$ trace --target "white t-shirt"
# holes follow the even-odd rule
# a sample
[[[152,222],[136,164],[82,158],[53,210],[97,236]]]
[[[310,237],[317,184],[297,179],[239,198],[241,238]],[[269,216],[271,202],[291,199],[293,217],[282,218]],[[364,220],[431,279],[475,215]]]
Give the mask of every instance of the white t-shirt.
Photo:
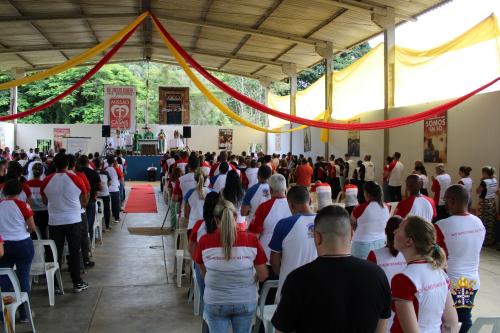
[[[281,253],[281,264],[279,276],[279,285],[277,293],[277,298],[279,298],[283,284],[288,274],[297,268],[306,264],[317,258],[317,251],[315,246],[313,233],[315,214],[305,215],[297,214],[290,217],[280,220],[275,226],[269,245],[270,251]]]
[[[33,212],[28,204],[18,199],[0,199],[0,233],[5,241],[18,241],[30,238],[30,234],[27,230],[26,219],[33,216]]]
[[[179,178],[179,184],[183,197],[190,189],[195,188],[197,184],[194,177],[194,173],[193,172],[189,172]]]
[[[348,164],[348,174],[347,179],[351,179],[353,178],[353,174],[356,168],[356,162],[353,160],[351,159],[345,162]]]
[[[422,189],[428,189],[428,178],[427,176],[423,174],[420,174],[418,175],[419,177],[422,181]]]
[[[374,181],[375,179],[375,170],[373,162],[369,161],[364,161],[363,164],[365,168],[365,181]]]
[[[269,247],[270,242],[276,225],[279,221],[292,215],[286,198],[273,198],[259,205],[257,209],[253,220],[249,227],[249,231],[260,235],[259,239],[264,250],[269,263],[271,250]]]
[[[110,182],[111,178],[107,172],[108,171],[102,171],[104,172],[99,172],[99,176],[101,180],[101,190],[97,192],[97,196],[100,197],[105,197],[110,195],[109,191],[108,182],[109,180]]]
[[[252,222],[255,212],[259,206],[261,204],[266,201],[270,199],[271,197],[270,191],[268,183],[257,183],[248,189],[243,199],[242,205],[250,207],[248,215],[246,219],[248,223]]]
[[[245,171],[249,184],[248,185],[248,189],[258,183],[258,178],[257,173],[258,175],[258,168],[252,168],[248,167]]]
[[[194,188],[189,189],[184,197],[184,201],[188,203],[190,207],[190,211],[189,216],[188,225],[187,229],[192,229],[197,220],[203,219],[203,207],[205,200],[206,195],[212,190],[205,187],[204,186],[203,190],[203,199],[200,198],[198,191]]]
[[[111,166],[109,166],[104,170],[107,171],[109,175],[111,178],[111,182],[109,186],[109,192],[119,192],[120,181],[119,180],[118,173],[117,173],[115,168]]]
[[[469,177],[465,177],[467,178],[461,178],[459,182],[459,184],[461,184],[466,188],[469,195],[470,196],[472,192],[473,184],[472,179]]]
[[[48,201],[49,225],[61,225],[72,224],[81,222],[81,210],[80,195],[87,193],[84,183],[77,175],[67,172],[58,172],[52,174],[45,178],[41,188],[41,193],[47,197]]]
[[[399,187],[397,186],[402,186],[402,179],[404,171],[404,165],[398,160],[394,160],[389,166],[390,174],[388,184],[390,186]]]
[[[485,229],[481,220],[475,216],[468,213],[464,215],[453,215],[445,219],[439,220],[435,225],[437,236],[438,244],[444,248],[448,256],[448,262],[447,272],[452,284],[452,289],[455,286],[459,278],[465,278],[472,283],[475,290],[479,289],[480,285],[479,274],[480,254],[485,236]]]
[[[445,205],[444,199],[444,195],[446,191],[451,184],[451,179],[450,175],[445,173],[445,174],[438,175],[435,177],[435,181],[436,181],[438,186],[436,191],[439,197],[439,201],[438,205],[441,206]]]
[[[389,210],[385,204],[382,208],[377,202],[366,202],[355,207],[352,213],[352,216],[357,219],[357,227],[352,240],[358,242],[371,242],[379,240],[385,240],[386,236],[385,233],[385,227],[390,216]]]
[[[400,217],[404,218],[407,216],[418,216],[430,222],[431,222],[436,215],[436,209],[434,201],[430,198],[424,195],[417,196],[412,196],[399,202],[395,210],[394,215],[402,216]]]
[[[211,186],[213,190],[219,193],[221,192],[221,191],[225,186],[227,175],[225,174],[220,174],[211,178]]]

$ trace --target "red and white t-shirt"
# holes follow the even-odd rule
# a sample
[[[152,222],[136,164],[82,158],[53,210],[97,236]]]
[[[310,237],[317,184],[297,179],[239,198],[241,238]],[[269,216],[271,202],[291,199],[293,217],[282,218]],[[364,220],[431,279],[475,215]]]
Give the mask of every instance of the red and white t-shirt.
[[[376,264],[383,270],[386,275],[389,283],[395,275],[399,273],[405,268],[407,264],[405,259],[401,252],[400,252],[395,256],[392,255],[388,247],[384,247],[379,249],[373,250],[368,254],[367,260],[368,260]],[[393,323],[394,311],[391,311],[391,316],[389,320],[388,333]]]
[[[200,241],[201,237],[207,233],[206,227],[204,219],[199,219],[201,220],[196,221],[191,231],[189,238],[190,241],[197,243]]]
[[[318,210],[330,205],[332,205],[332,194],[330,185],[327,183],[314,183],[311,187],[310,191],[316,193],[317,202],[318,208]]]
[[[86,187],[80,177],[68,172],[58,172],[52,174],[45,178],[41,187],[41,194],[46,197],[48,201],[49,225],[61,225],[72,224],[81,222],[81,210],[80,195],[87,193]]]
[[[391,288],[393,300],[393,309],[396,313],[393,324],[391,328],[391,333],[398,333],[403,331],[399,322],[398,315],[394,303],[396,299],[411,301],[414,307],[420,332],[428,333],[440,333],[441,329],[442,317],[450,287],[448,278],[445,272],[441,269],[433,269],[432,265],[424,261],[415,261],[409,263],[401,273],[395,275],[391,282]]]
[[[440,220],[434,225],[436,230],[437,238],[437,243],[446,251],[448,258],[448,264],[447,271],[453,287],[458,279],[462,277],[473,283],[473,287],[475,290],[479,289],[480,283],[479,274],[480,254],[485,236],[485,229],[481,219],[471,214],[467,213],[463,215],[453,215],[445,219]]]
[[[217,162],[211,167],[210,171],[209,176],[212,177],[216,176],[220,174],[219,169],[219,167],[221,163]],[[230,171],[231,169],[237,172],[239,176],[240,172],[232,163],[226,162],[224,162],[228,164],[229,168]]]
[[[357,227],[352,241],[361,242],[371,242],[379,240],[385,240],[386,237],[385,232],[385,227],[390,216],[388,207],[385,205],[381,206],[376,202],[372,201],[370,202],[366,202],[355,207],[352,212],[352,216],[357,219]]]
[[[280,220],[291,216],[292,215],[286,198],[273,198],[259,205],[257,209],[252,222],[249,227],[249,231],[253,233],[260,234],[259,238],[268,260],[269,262],[271,249],[269,247],[269,242],[270,242],[276,225]]]
[[[12,199],[0,199],[0,233],[5,241],[18,241],[26,239],[30,237],[30,234],[27,230],[26,219],[33,216],[33,212],[28,204],[16,198]]]
[[[211,178],[210,188],[211,188],[218,193],[222,192],[221,191],[225,186],[227,175],[225,174],[219,174]]]
[[[200,168],[205,178],[208,178],[210,171],[211,167],[209,162],[205,161],[203,161],[200,166]]]
[[[246,192],[242,202],[242,206],[249,206],[249,210],[248,215],[246,219],[248,223],[252,222],[254,215],[258,207],[264,202],[271,198],[270,189],[268,183],[258,183],[249,188]]]
[[[30,191],[31,191],[31,207],[33,211],[43,211],[47,210],[47,207],[45,203],[43,203],[43,200],[40,189],[43,183],[43,181],[39,179],[32,179],[25,182],[24,185],[28,186]]]
[[[207,271],[205,277],[205,283],[204,302],[207,304],[232,304],[257,302],[257,290],[254,275],[254,265],[262,265],[266,263],[266,256],[259,242],[254,234],[241,231],[237,232],[236,239],[232,247],[230,260],[226,260],[224,256],[224,250],[220,242],[221,236],[220,231],[218,228],[215,232],[205,235],[200,239],[195,253],[194,260],[197,264],[204,265]]]
[[[390,173],[388,180],[388,185],[390,186],[399,187],[397,186],[402,186],[402,179],[404,171],[404,166],[399,160],[395,160],[388,165],[388,170]]]
[[[396,207],[394,214],[400,216],[403,218],[407,216],[418,216],[430,222],[436,215],[436,209],[434,201],[430,198],[424,195],[416,196],[413,195],[401,201],[400,201]]]
[[[350,207],[358,205],[358,201],[357,197],[358,193],[358,189],[356,185],[352,184],[348,184],[344,186],[345,206],[346,207]]]
[[[179,168],[181,171],[183,175],[186,171],[185,169],[188,163],[188,159],[186,158],[182,159],[180,159],[175,162],[174,161],[173,170],[176,170],[174,169]]]
[[[22,190],[20,194],[18,195],[18,199],[24,202],[27,202],[29,198],[33,197],[32,196],[32,193],[28,185],[26,185],[26,182],[22,184]],[[0,185],[0,199],[5,199],[5,195],[3,193],[4,182],[1,184]]]
[[[434,196],[433,198],[436,204],[436,205],[441,206],[445,205],[444,198],[445,191],[446,191],[451,184],[451,179],[450,175],[445,173],[445,174],[438,175],[433,179],[432,190],[434,192]]]

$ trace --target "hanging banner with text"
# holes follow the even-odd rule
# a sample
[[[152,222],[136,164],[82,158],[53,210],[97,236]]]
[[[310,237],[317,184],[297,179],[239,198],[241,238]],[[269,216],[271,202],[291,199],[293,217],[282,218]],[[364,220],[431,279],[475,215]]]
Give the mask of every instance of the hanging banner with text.
[[[136,88],[133,86],[118,86],[104,85],[104,125],[110,125],[112,130],[131,131],[135,131],[136,125]]]
[[[445,112],[433,118],[426,119],[424,122],[424,156],[423,158],[424,162],[435,163],[446,163],[447,159],[447,113]]]
[[[53,129],[54,135],[54,149],[57,154],[61,148],[64,148],[63,143],[63,142],[65,138],[70,136],[70,128],[55,128]]]

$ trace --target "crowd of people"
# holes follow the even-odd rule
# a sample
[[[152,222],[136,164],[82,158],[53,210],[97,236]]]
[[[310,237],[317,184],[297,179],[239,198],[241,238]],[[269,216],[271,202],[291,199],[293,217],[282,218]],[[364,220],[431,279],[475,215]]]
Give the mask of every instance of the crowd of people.
[[[470,167],[464,166],[457,170],[461,180],[454,185],[444,165],[439,163],[429,180],[424,164],[416,160],[413,170],[406,171],[399,152],[386,159],[381,186],[376,181],[375,166],[369,154],[357,162],[349,156],[312,159],[293,155],[234,154],[224,151],[219,154],[185,151],[165,155],[162,159],[162,189],[168,193],[172,228],[188,229],[189,250],[195,263],[195,277],[203,295],[205,325],[210,332],[226,332],[231,324],[233,332],[249,332],[256,309],[259,288],[268,280],[278,280],[278,291],[268,294],[266,304],[278,304],[271,322],[278,332],[330,332],[334,331],[393,332],[430,332],[455,331],[466,332],[472,325],[471,314],[475,296],[480,286],[479,271],[480,253],[483,246],[496,246],[496,201],[499,190],[494,168],[486,166],[481,169],[481,181],[474,191]],[[472,195],[477,195],[479,203],[474,216],[471,212]]]
[[[31,284],[30,269],[35,252],[32,239],[51,239],[55,242],[58,258],[54,258],[52,253],[46,253],[46,260],[58,260],[62,268],[65,242],[68,246],[67,262],[73,285],[72,292],[79,293],[88,288],[88,284],[81,277],[82,268],[92,268],[95,264],[90,258],[90,240],[94,237],[93,233],[97,206],[97,199],[101,199],[103,203],[102,209],[107,230],[112,229],[111,214],[115,223],[120,223],[120,211],[125,198],[125,182],[126,162],[119,150],[114,156],[102,156],[98,153],[92,154],[67,154],[63,148],[56,154],[50,153],[46,154],[35,149],[10,153],[7,149],[0,151],[0,268],[15,268],[19,280],[21,291],[29,293]],[[1,277],[0,284],[2,290],[7,291],[12,287],[8,278]],[[28,322],[27,307],[20,307],[20,322]],[[56,286],[56,292],[60,291],[60,286]]]

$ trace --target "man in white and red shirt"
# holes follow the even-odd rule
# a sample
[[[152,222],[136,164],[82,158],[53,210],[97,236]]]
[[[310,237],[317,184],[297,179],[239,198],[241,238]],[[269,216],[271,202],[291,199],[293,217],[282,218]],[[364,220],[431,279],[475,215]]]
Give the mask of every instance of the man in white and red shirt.
[[[268,181],[272,174],[272,170],[266,165],[262,165],[258,170],[258,183],[248,188],[243,199],[241,209],[241,216],[245,216],[248,224],[252,223],[253,218],[256,211],[260,204],[270,199],[271,198],[270,189]]]
[[[449,215],[446,210],[444,199],[444,195],[447,189],[451,184],[451,176],[448,174],[446,172],[443,164],[438,164],[436,167],[436,176],[432,178],[432,190],[434,194],[433,198],[436,206],[437,214],[433,222],[435,222],[441,219],[447,218]]]
[[[49,216],[49,228],[51,238],[55,241],[58,252],[59,262],[61,262],[65,240],[67,239],[70,256],[70,269],[74,292],[78,293],[88,288],[88,284],[81,279],[80,274],[80,255],[82,219],[81,216],[81,208],[86,206],[88,198],[86,189],[80,177],[67,171],[69,161],[67,155],[59,154],[54,157],[53,163],[55,164],[57,172],[52,174],[45,178],[41,187],[41,194],[48,206]]]
[[[388,183],[389,197],[387,201],[391,202],[402,201],[402,192],[401,190],[402,186],[402,182],[404,170],[404,165],[400,162],[401,154],[395,151],[393,160],[388,166],[389,177],[388,178]]]
[[[216,176],[220,174],[219,168],[223,163],[227,163],[230,168],[234,170],[239,174],[240,174],[240,172],[233,164],[228,162],[228,153],[225,151],[221,151],[221,152],[218,158],[218,162],[214,163],[211,168],[210,171],[209,176],[212,177]]]
[[[394,215],[400,216],[404,218],[409,215],[419,216],[426,220],[430,222],[436,217],[436,208],[433,200],[425,195],[422,195],[420,191],[422,184],[418,175],[413,174],[408,176],[406,180],[406,189],[409,193],[409,197],[399,202],[394,213]]]
[[[281,288],[288,274],[297,268],[314,260],[317,256],[317,251],[315,246],[313,233],[314,227],[314,219],[316,215],[313,213],[309,204],[310,200],[309,193],[306,187],[302,186],[293,186],[286,195],[292,216],[281,220],[275,225],[269,246],[271,250],[270,261],[274,273],[279,275],[279,285],[277,293],[277,300],[280,296]]]
[[[485,236],[485,229],[481,220],[477,217],[468,213],[469,194],[467,189],[462,185],[452,185],[447,190],[444,195],[446,206],[451,216],[445,219],[439,220],[435,225],[437,237],[437,244],[441,246],[446,252],[448,259],[447,273],[450,279],[453,297],[459,320],[462,324],[460,331],[465,333],[472,326],[471,311],[474,304],[474,298],[480,286],[479,272],[480,254]],[[472,289],[472,293],[468,294]]]

